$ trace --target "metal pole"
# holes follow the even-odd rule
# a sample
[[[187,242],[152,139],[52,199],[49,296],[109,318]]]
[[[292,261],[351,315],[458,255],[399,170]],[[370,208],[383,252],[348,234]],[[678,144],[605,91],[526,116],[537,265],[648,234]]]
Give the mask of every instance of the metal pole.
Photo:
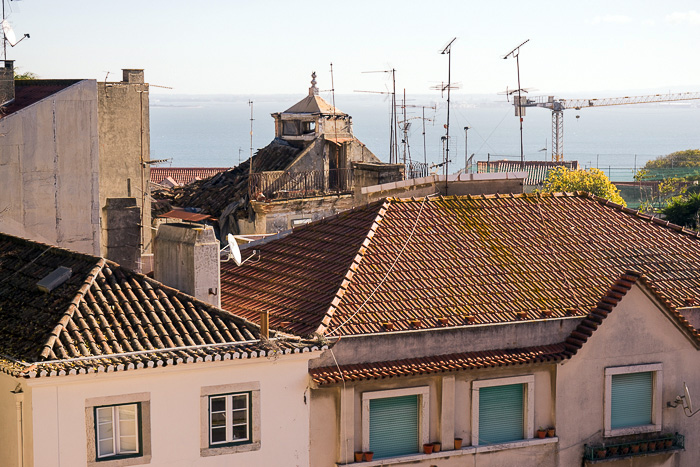
[[[448,86],[447,109],[447,117],[446,140],[445,163],[445,195],[449,194],[448,193],[448,179],[449,171],[448,167],[449,163],[449,138],[450,116],[450,108],[451,74],[451,45],[447,52],[448,56],[448,81],[447,88]]]
[[[427,158],[426,143],[425,122],[425,107],[422,107],[422,117],[423,133],[422,131],[424,146],[424,163],[427,168]]]
[[[522,109],[521,92],[521,88],[519,68],[519,50],[516,56],[516,63],[518,82],[518,111],[520,131],[520,138],[521,160],[521,170],[524,170],[524,161],[523,138],[523,122]]]
[[[465,173],[469,172],[468,171],[468,144],[467,146],[468,140],[468,130],[471,128],[467,126],[464,127],[465,133]]]
[[[249,99],[248,103],[250,107],[250,149],[249,170],[249,174],[253,174],[253,117],[253,101]]]

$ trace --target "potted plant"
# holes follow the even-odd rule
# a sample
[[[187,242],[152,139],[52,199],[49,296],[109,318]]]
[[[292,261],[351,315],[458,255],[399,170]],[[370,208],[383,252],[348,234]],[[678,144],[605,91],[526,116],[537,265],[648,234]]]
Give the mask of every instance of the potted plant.
[[[359,451],[360,452],[355,452],[354,455],[355,462],[362,462],[363,460],[363,452]]]
[[[647,452],[649,447],[648,442],[640,442],[639,444],[639,448],[640,452]]]
[[[423,445],[423,449],[425,454],[431,454],[433,451],[433,445],[432,443],[428,443]]]
[[[657,446],[657,442],[655,441],[649,441],[648,443],[648,447],[649,451],[655,451]]]
[[[598,459],[602,459],[606,457],[607,449],[603,446],[596,449],[596,456]]]
[[[364,461],[372,461],[374,452],[370,451],[368,452],[364,452]]]
[[[667,433],[663,435],[664,439],[664,447],[667,449],[671,448],[673,445],[673,436],[671,433]]]
[[[640,449],[640,445],[638,444],[633,444],[631,445],[630,446],[630,452],[634,454],[634,453],[638,453]]]
[[[462,438],[455,438],[454,441],[454,449],[457,450],[461,449],[463,440]]]
[[[555,436],[555,428],[553,427],[549,427],[547,430],[547,437],[551,437],[550,438]]]
[[[623,445],[620,451],[623,456],[628,454],[630,450],[630,446],[628,445]]]
[[[547,433],[547,430],[542,427],[539,427],[538,431],[537,429],[537,437],[541,439],[545,438]]]
[[[608,455],[611,456],[616,456],[618,452],[618,446],[611,446],[609,447],[608,448]]]
[[[434,442],[432,443],[433,447],[433,452],[435,453],[440,452],[441,448],[441,443],[439,442]]]

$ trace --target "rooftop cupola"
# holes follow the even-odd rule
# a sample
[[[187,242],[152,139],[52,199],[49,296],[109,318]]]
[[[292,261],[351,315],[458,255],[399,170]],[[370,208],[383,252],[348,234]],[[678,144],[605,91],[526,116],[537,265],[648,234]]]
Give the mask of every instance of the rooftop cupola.
[[[312,74],[311,86],[309,89],[309,96],[312,96],[319,95],[319,91],[315,84],[317,84],[316,79],[315,79],[317,75],[316,76],[315,70]]]

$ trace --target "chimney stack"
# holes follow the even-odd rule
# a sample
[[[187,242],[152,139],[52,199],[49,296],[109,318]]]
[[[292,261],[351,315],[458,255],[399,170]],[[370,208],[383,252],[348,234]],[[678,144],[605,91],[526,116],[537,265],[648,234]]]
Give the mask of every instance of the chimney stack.
[[[4,60],[4,66],[0,70],[0,105],[6,105],[14,101],[15,97],[14,68],[14,60]]]
[[[177,223],[160,224],[155,238],[153,247],[154,253],[154,275],[155,279],[169,286],[191,295],[198,299],[220,308],[220,248],[212,227]]]
[[[123,77],[122,82],[126,83],[135,84],[144,84],[144,69],[122,69],[123,73]]]

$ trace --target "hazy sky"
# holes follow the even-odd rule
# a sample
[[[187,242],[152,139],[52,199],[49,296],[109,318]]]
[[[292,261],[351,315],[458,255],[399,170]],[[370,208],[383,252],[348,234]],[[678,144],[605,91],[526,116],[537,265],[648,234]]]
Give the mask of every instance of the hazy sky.
[[[27,32],[32,36],[7,53],[21,70],[35,72],[42,78],[93,78],[103,80],[108,70],[112,81],[121,79],[121,68],[145,68],[148,83],[174,87],[173,91],[152,89],[152,93],[219,94],[303,93],[308,89],[311,70],[317,71],[320,90],[330,89],[329,63],[333,61],[336,93],[349,93],[355,90],[384,90],[389,81],[383,75],[360,72],[397,68],[397,89],[406,88],[409,94],[430,94],[430,87],[447,78],[447,58],[438,52],[454,35],[452,77],[464,93],[496,93],[516,84],[516,62],[501,57],[526,39],[531,41],[522,48],[520,58],[522,86],[536,88],[540,94],[571,93],[590,98],[603,91],[666,90],[679,87],[692,92],[700,89],[700,63],[697,50],[700,39],[700,4],[696,1],[521,1],[326,1],[122,0],[115,2],[96,0],[23,0],[10,2],[9,19],[18,37]]]

